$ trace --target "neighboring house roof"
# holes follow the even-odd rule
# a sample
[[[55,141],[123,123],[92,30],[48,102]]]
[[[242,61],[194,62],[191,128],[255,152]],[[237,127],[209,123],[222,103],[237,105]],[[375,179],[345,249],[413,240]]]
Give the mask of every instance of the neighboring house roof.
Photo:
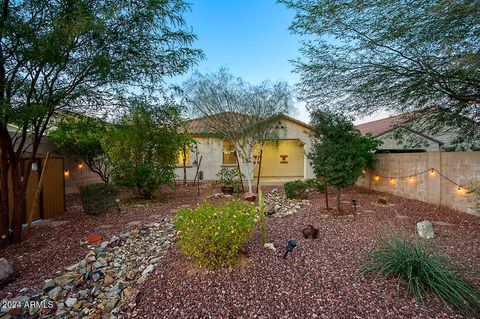
[[[211,135],[216,133],[215,128],[211,124],[212,122],[208,120],[206,116],[198,118],[192,119],[187,121],[187,130],[190,134],[205,135]],[[239,121],[246,120],[250,115],[238,113],[228,112],[222,112],[211,116],[219,117],[221,119],[225,119],[225,121]],[[290,121],[311,130],[312,128],[311,126],[303,122],[282,113],[283,114],[279,114],[279,117],[288,121]]]
[[[369,133],[375,137],[382,135],[387,132],[411,120],[410,114],[402,114],[382,119],[373,121],[362,124],[356,126],[363,136],[364,135]]]
[[[375,137],[379,137],[397,129],[404,129],[441,145],[444,145],[445,143],[437,139],[422,132],[414,130],[411,128],[405,125],[406,124],[414,119],[414,113],[406,113],[386,118],[361,124],[356,126],[363,136],[368,133]]]

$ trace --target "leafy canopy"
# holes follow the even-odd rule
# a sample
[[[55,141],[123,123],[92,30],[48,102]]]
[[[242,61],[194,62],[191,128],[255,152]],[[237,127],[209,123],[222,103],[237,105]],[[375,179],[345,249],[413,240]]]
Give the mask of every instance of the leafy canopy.
[[[71,159],[84,161],[90,169],[101,177],[104,182],[109,182],[108,157],[102,145],[101,139],[105,136],[107,129],[105,122],[95,118],[79,115],[74,115],[70,114],[62,117],[54,130],[49,136],[53,141],[58,149],[65,155]]]
[[[477,0],[456,1],[452,0],[410,1],[370,0],[366,1],[344,0],[278,0],[297,12],[290,29],[305,37],[301,51],[303,58],[295,61],[296,69],[301,75],[300,94],[310,109],[329,108],[355,115],[368,115],[380,110],[389,110],[395,113],[418,111],[415,115],[421,117],[427,116],[418,127],[434,134],[454,129],[459,133],[459,142],[480,140],[479,116],[480,82],[480,7]]]
[[[375,150],[381,143],[370,136],[362,136],[349,119],[343,116],[330,112],[314,111],[311,116],[314,130],[312,137],[313,142],[312,149],[308,156],[312,163],[313,169],[316,176],[320,177],[329,185],[339,189],[345,188],[354,184],[358,178],[364,174],[364,170],[368,169],[372,169],[375,161]]]
[[[133,105],[131,112],[123,117],[119,122],[109,130],[103,144],[109,156],[112,166],[112,178],[115,183],[121,186],[137,189],[138,193],[146,198],[151,198],[155,190],[161,185],[171,185],[174,177],[174,170],[178,157],[178,153],[182,146],[185,139],[180,129],[182,121],[178,107],[169,103],[158,106],[153,106],[143,101],[132,101]]]

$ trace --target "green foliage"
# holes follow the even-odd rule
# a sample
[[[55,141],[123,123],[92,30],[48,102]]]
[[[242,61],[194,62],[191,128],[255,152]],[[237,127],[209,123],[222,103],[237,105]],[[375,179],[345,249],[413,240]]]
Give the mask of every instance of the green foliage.
[[[256,215],[257,211],[253,203],[238,201],[230,201],[227,203],[215,206],[207,202],[203,203],[194,209],[182,209],[177,212],[175,226],[178,232],[177,243],[181,251],[194,258],[199,265],[203,265],[212,269],[218,266],[225,266],[232,267],[237,260],[239,250],[248,239],[252,238],[257,220]]]
[[[459,140],[471,145],[480,139],[477,116],[478,111],[480,70],[480,54],[478,48],[480,23],[477,0],[454,1],[448,0],[414,1],[409,2],[381,0],[376,1],[336,0],[278,0],[297,12],[290,29],[306,38],[300,52],[304,56],[295,63],[302,80],[299,86],[300,96],[306,101],[308,109],[315,109],[320,106],[343,113],[363,116],[379,111],[389,110],[398,113],[420,111],[413,116],[427,117],[416,130],[435,134],[447,130],[457,130]]]
[[[268,242],[267,232],[267,228],[265,216],[265,208],[263,194],[261,188],[259,188],[258,191],[259,214],[260,220],[260,226],[261,232],[262,244],[264,244]]]
[[[326,187],[325,183],[321,180],[314,178],[310,179],[305,180],[305,184],[306,184],[308,188],[312,189],[318,192],[324,192]]]
[[[161,185],[171,185],[174,175],[174,171],[178,156],[178,151],[183,146],[184,136],[179,131],[181,120],[178,108],[172,105],[152,106],[135,100],[131,113],[123,117],[117,125],[111,127],[104,140],[103,146],[107,150],[112,166],[112,179],[119,186],[137,189],[138,193],[147,199],[152,197],[155,190]]]
[[[450,304],[468,316],[476,316],[480,311],[480,293],[472,286],[465,282],[453,272],[448,260],[448,256],[439,256],[435,251],[421,242],[412,243],[405,239],[393,236],[385,240],[379,248],[371,250],[367,253],[360,272],[365,273],[371,272],[383,274],[387,278],[394,277],[398,278],[398,289],[400,289],[402,283],[406,283],[406,290],[423,303],[430,293],[435,293],[445,302]]]
[[[223,167],[216,175],[219,177],[224,187],[233,187],[235,184],[235,182],[239,181],[240,176],[239,171],[237,168],[229,168]]]
[[[106,130],[106,126],[104,122],[98,119],[79,115],[66,115],[56,125],[56,129],[49,136],[53,141],[56,147],[65,155],[71,159],[76,160],[80,160],[86,163],[90,170],[98,174],[104,182],[108,183],[109,179],[108,158],[101,143],[101,139],[105,136]]]
[[[300,180],[294,180],[296,181],[291,181],[284,184],[284,189],[286,197],[290,199],[302,199],[306,198],[307,194],[306,192],[308,188],[308,184],[304,181]]]
[[[312,126],[314,127],[312,152],[307,155],[312,163],[315,175],[323,179],[327,185],[340,189],[353,185],[359,177],[363,175],[363,171],[373,168],[375,161],[375,152],[380,142],[369,136],[362,136],[349,119],[340,115],[329,112],[314,111],[311,116],[312,118]]]
[[[84,211],[86,214],[95,215],[99,215],[103,213],[111,211],[117,205],[115,200],[119,197],[119,192],[117,188],[111,184],[107,183],[94,183],[80,186],[80,196]]]

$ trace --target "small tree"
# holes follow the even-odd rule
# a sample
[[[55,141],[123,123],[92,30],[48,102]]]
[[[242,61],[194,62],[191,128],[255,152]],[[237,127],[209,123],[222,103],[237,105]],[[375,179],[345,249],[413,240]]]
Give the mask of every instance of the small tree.
[[[178,156],[178,152],[185,138],[179,130],[181,123],[180,113],[176,106],[169,104],[158,106],[152,106],[144,102],[135,101],[131,112],[120,120],[118,124],[112,127],[107,134],[103,145],[107,152],[112,165],[112,180],[120,186],[134,188],[146,199],[152,198],[154,191],[161,185],[171,185],[174,175],[174,171]]]
[[[372,169],[375,161],[375,152],[380,142],[369,136],[362,136],[349,119],[343,116],[329,112],[316,111],[311,114],[314,131],[312,136],[313,144],[312,150],[308,155],[312,163],[315,174],[323,180],[326,185],[332,186],[337,189],[337,212],[340,208],[340,191],[353,185],[366,169]]]
[[[234,145],[241,169],[247,180],[249,192],[253,192],[252,180],[256,164],[254,160],[255,152],[260,152],[265,142],[277,138],[279,117],[283,113],[289,114],[293,109],[290,87],[284,82],[271,83],[266,81],[258,85],[252,85],[239,78],[235,78],[224,69],[220,69],[218,73],[203,75],[197,72],[183,85],[182,94],[185,103],[193,114],[202,116],[216,137],[230,140]]]
[[[56,128],[49,136],[54,142],[56,146],[60,151],[71,159],[84,161],[91,171],[99,175],[105,183],[109,183],[110,174],[108,164],[108,157],[102,145],[101,140],[106,135],[106,124],[101,120],[95,118],[78,115],[67,115],[61,119]]]

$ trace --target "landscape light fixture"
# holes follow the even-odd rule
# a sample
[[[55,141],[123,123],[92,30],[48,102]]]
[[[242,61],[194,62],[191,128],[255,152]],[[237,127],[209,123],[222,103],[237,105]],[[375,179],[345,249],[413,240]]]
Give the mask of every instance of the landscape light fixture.
[[[286,248],[286,251],[284,255],[283,254],[283,258],[286,258],[287,254],[293,251],[293,250],[296,246],[296,241],[294,240],[288,240]]]
[[[31,163],[31,169],[32,171],[36,171],[38,170],[38,166],[36,161],[34,160],[32,160]]]
[[[354,211],[356,211],[357,203],[357,199],[356,198],[352,198],[352,204],[354,208]]]
[[[117,206],[117,211],[120,216],[121,211],[120,204],[120,200],[121,199],[117,198],[116,197],[115,202]]]

